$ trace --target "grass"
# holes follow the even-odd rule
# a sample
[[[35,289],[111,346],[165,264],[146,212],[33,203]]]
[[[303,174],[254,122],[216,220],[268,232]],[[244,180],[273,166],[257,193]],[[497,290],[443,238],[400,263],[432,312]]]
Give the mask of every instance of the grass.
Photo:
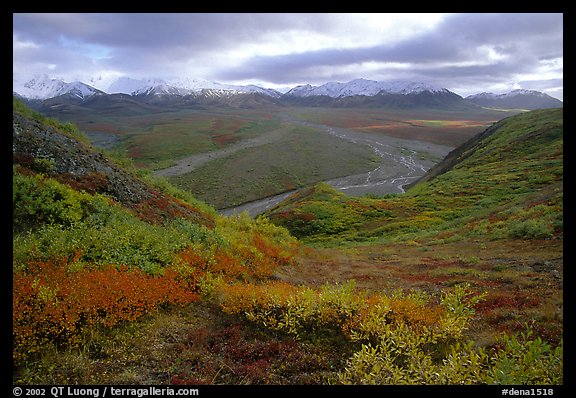
[[[244,150],[224,159],[215,160],[191,173],[171,178],[171,182],[218,208],[228,207],[332,178],[369,171],[372,165],[369,150],[322,134],[312,134],[312,130],[305,131],[299,126],[287,122],[286,117],[305,121],[410,139],[416,139],[455,147],[503,115],[499,112],[484,110],[473,114],[455,111],[423,110],[392,111],[388,110],[272,107],[259,109],[243,109],[210,107],[205,109],[171,109],[134,114],[109,113],[72,110],[61,117],[76,123],[93,138],[100,133],[111,134],[119,138],[111,143],[116,150],[120,150],[133,159],[136,167],[155,170],[172,166],[176,161],[189,155],[211,152],[276,129],[285,124],[291,131],[290,138],[272,144]],[[416,155],[422,160],[440,161],[424,151]]]
[[[130,157],[134,158],[139,166],[155,169],[166,167],[171,165],[173,161],[188,155],[212,151],[241,140],[253,137],[278,127],[280,123],[276,120],[253,120],[234,115],[228,117],[216,116],[196,115],[196,116],[163,121],[154,120],[151,125],[144,130],[124,136],[122,144],[127,150]]]
[[[114,148],[125,150],[138,166],[153,169],[168,167],[175,161],[187,155],[212,151],[246,138],[250,138],[276,128],[280,122],[267,110],[254,110],[220,109],[216,108],[211,110],[183,109],[170,109],[136,115],[124,115],[120,113],[106,114],[86,111],[60,115],[61,119],[74,122],[82,130],[92,134],[104,133],[113,134],[119,137],[119,141]]]
[[[343,369],[351,353],[336,350],[333,344],[339,340],[298,340],[249,323],[236,316],[226,315],[210,301],[202,300],[183,308],[169,308],[111,330],[94,329],[85,332],[82,349],[48,348],[40,358],[17,370],[14,376],[15,383],[36,384],[133,384],[321,384],[337,382],[334,370]],[[278,268],[273,279],[289,282],[294,286],[322,287],[326,283],[337,285],[354,278],[358,289],[367,289],[372,292],[424,292],[432,294],[467,281],[475,291],[485,291],[488,295],[476,307],[476,314],[465,336],[474,340],[479,347],[491,347],[497,344],[500,334],[524,331],[528,325],[535,335],[555,344],[561,339],[563,327],[562,306],[562,282],[551,271],[561,269],[561,242],[536,241],[527,246],[523,241],[495,241],[485,243],[463,242],[427,247],[404,244],[371,245],[345,249],[307,249],[298,256],[294,265]]]
[[[450,170],[430,181],[417,185],[405,194],[376,198],[372,197],[354,198],[348,197],[323,184],[294,195],[266,214],[273,222],[286,227],[294,234],[314,247],[309,255],[303,256],[295,269],[287,270],[280,277],[297,283],[310,284],[334,283],[354,278],[361,287],[390,291],[397,288],[433,292],[442,288],[466,282],[478,289],[488,290],[487,303],[482,307],[471,335],[485,343],[493,341],[495,331],[515,332],[530,324],[539,335],[551,341],[559,341],[562,335],[563,191],[563,139],[562,110],[546,110],[522,114],[500,122],[496,133],[484,140],[473,154]]]
[[[484,110],[472,113],[468,111],[414,110],[351,109],[341,108],[335,109],[331,108],[295,108],[288,111],[297,119],[338,127],[347,128],[377,134],[382,134],[399,138],[414,139],[443,145],[454,146],[460,145],[469,138],[482,131],[492,123],[508,115],[492,110]]]
[[[168,178],[174,185],[191,192],[197,197],[218,208],[224,208],[291,190],[324,180],[341,176],[365,172],[374,169],[374,159],[372,151],[368,147],[359,146],[311,128],[305,127],[291,127],[288,133],[278,142],[242,150],[225,158],[214,160],[192,172]]]
[[[561,241],[539,240],[535,241],[511,240],[506,239],[486,242],[461,241],[439,245],[416,245],[406,242],[358,245],[346,249],[334,248],[311,248],[297,257],[296,265],[292,267],[283,267],[275,273],[276,278],[299,285],[320,286],[326,283],[343,283],[349,280],[355,280],[358,287],[377,292],[388,292],[400,289],[404,291],[422,291],[432,294],[442,289],[462,283],[469,283],[476,291],[487,291],[486,301],[478,306],[478,315],[467,335],[482,345],[492,345],[500,332],[514,333],[531,324],[536,334],[551,342],[557,342],[562,338],[563,322],[562,309],[563,305],[562,266],[563,249]]]
[[[328,378],[335,368],[343,366],[343,359],[328,350],[316,347],[312,344],[279,337],[256,328],[250,327],[224,314],[216,307],[201,303],[182,309],[167,310],[137,322],[129,323],[110,332],[93,330],[85,337],[91,342],[82,350],[50,350],[32,367],[20,369],[15,378],[16,384],[110,384],[117,385],[210,384],[302,384],[317,383]]]

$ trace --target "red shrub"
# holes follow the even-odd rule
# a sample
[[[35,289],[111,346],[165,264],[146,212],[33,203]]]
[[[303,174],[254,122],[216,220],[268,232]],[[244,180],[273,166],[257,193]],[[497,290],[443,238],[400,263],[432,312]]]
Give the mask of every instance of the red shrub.
[[[168,220],[175,218],[181,218],[193,220],[199,223],[210,227],[214,227],[214,220],[212,216],[179,199],[154,191],[150,191],[151,197],[138,203],[134,208],[136,216],[145,221],[152,224],[161,224]]]
[[[495,309],[522,309],[535,307],[541,304],[541,299],[531,292],[511,291],[506,291],[494,292],[488,295],[484,301],[477,304],[475,309],[479,312],[483,313],[491,311]]]
[[[19,360],[41,350],[43,345],[48,342],[66,345],[75,345],[79,343],[81,334],[84,328],[97,325],[105,327],[112,327],[123,321],[131,321],[164,305],[170,304],[187,305],[199,297],[179,284],[177,272],[167,268],[162,276],[153,277],[138,269],[120,268],[109,266],[102,269],[85,269],[75,272],[67,271],[66,263],[58,264],[39,262],[31,265],[27,273],[16,273],[13,277],[13,319],[14,359]]]
[[[66,184],[74,189],[79,191],[83,190],[91,194],[98,193],[105,193],[109,191],[109,183],[107,175],[102,172],[91,172],[80,176],[68,173],[54,174],[54,178],[61,183]]]

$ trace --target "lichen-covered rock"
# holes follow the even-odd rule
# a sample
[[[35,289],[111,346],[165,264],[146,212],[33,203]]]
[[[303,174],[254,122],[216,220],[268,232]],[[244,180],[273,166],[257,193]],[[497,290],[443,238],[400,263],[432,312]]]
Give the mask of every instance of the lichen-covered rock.
[[[63,133],[54,127],[13,111],[13,162],[33,171],[46,174],[77,189],[82,189],[91,193],[104,193],[133,210],[142,218],[152,222],[160,222],[169,217],[174,216],[194,219],[200,223],[209,225],[213,223],[212,217],[181,201],[159,192],[126,171],[89,146]]]

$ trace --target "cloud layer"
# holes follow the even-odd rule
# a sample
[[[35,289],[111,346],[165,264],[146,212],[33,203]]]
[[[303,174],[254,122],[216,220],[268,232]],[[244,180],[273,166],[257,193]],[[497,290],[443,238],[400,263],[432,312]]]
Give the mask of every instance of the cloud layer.
[[[387,14],[13,14],[13,64],[15,77],[21,79],[37,74],[46,74],[71,80],[93,77],[92,83],[97,86],[119,76],[142,77],[198,77],[228,83],[253,83],[268,87],[292,86],[305,83],[320,84],[330,81],[346,81],[360,77],[377,80],[405,79],[427,82],[466,95],[482,91],[504,92],[514,88],[536,89],[562,99],[563,95],[563,14],[453,14],[449,15]]]

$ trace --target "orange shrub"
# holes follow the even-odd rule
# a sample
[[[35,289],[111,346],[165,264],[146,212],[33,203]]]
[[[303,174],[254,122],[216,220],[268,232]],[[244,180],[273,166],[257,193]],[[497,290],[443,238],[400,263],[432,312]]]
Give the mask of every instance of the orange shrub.
[[[248,281],[254,278],[259,279],[263,279],[271,276],[274,269],[281,265],[287,264],[292,258],[292,254],[284,250],[280,247],[266,242],[263,238],[256,234],[253,245],[239,243],[227,250],[219,249],[213,254],[213,262],[209,265],[208,270],[215,273],[220,274],[233,279],[238,279]]]
[[[443,307],[439,306],[424,306],[416,303],[409,299],[400,298],[391,300],[390,305],[391,309],[387,317],[393,324],[405,324],[417,328],[431,327],[438,322],[444,313]]]
[[[110,266],[100,269],[84,269],[74,272],[69,272],[65,263],[57,264],[46,262],[31,263],[27,272],[15,273],[13,277],[13,323],[14,359],[21,360],[41,350],[44,344],[51,342],[63,345],[79,345],[83,329],[92,326],[112,327],[123,321],[131,321],[164,305],[170,304],[185,305],[197,299],[198,295],[185,288],[178,280],[178,274],[170,269],[165,269],[164,275],[153,277],[138,269]]]
[[[290,297],[295,295],[299,288],[286,282],[278,281],[274,281],[261,285],[246,283],[221,286],[219,292],[221,296],[220,307],[225,313],[232,314],[241,314],[246,312],[267,309],[272,306],[277,307],[283,306]]]
[[[189,246],[178,253],[178,261],[175,261],[172,266],[174,270],[178,273],[178,281],[187,288],[192,291],[196,291],[198,283],[204,275],[205,276],[209,261],[206,256],[201,247],[195,246]]]
[[[245,266],[242,265],[241,261],[234,256],[223,251],[218,251],[214,256],[214,262],[209,268],[209,270],[216,273],[220,273],[226,276],[237,278],[241,278],[247,274],[247,270]]]

